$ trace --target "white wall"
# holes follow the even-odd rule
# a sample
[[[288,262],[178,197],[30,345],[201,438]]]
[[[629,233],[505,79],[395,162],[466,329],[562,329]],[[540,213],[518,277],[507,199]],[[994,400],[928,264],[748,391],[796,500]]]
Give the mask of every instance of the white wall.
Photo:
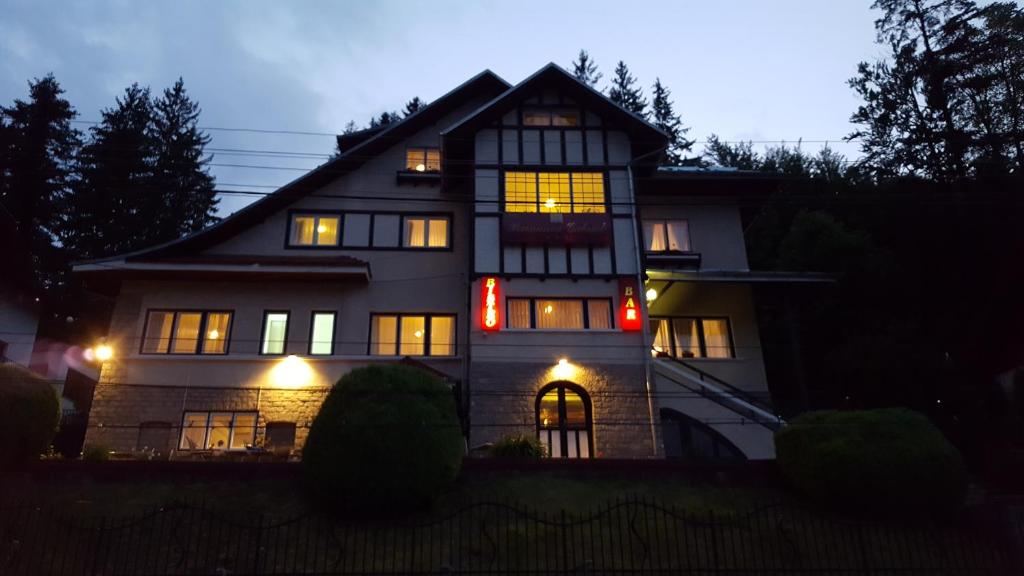
[[[29,297],[5,290],[0,289],[0,339],[8,343],[5,356],[12,361],[25,367],[29,367],[36,335],[38,320],[34,307],[34,303],[30,301]]]

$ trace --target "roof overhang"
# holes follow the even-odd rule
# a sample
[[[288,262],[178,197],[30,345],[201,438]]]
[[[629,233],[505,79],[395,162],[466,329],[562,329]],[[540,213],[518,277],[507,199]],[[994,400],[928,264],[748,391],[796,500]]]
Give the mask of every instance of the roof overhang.
[[[310,257],[290,259],[283,258],[232,257],[228,258],[202,258],[143,261],[123,259],[84,263],[72,267],[75,273],[90,276],[110,276],[150,279],[163,279],[196,278],[211,279],[353,280],[368,281],[371,276],[369,264],[358,259],[347,257]]]
[[[812,272],[780,271],[722,270],[681,270],[647,269],[645,273],[646,277],[654,281],[728,283],[769,284],[828,284],[837,282],[837,278],[831,274]]]
[[[722,168],[680,167],[669,167],[661,166],[650,177],[642,179],[636,184],[639,202],[653,198],[659,201],[666,198],[685,197],[688,203],[705,201],[718,204],[725,198],[731,202],[749,198],[760,200],[778,191],[781,184],[795,179],[779,173]]]

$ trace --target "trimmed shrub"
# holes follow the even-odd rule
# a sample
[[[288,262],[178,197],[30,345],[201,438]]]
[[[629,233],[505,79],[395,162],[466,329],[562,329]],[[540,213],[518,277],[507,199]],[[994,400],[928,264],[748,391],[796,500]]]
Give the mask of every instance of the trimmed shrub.
[[[107,461],[110,456],[109,451],[105,446],[99,445],[87,445],[83,448],[82,455],[82,461],[96,462]]]
[[[958,510],[965,496],[967,480],[964,462],[959,452],[925,416],[907,409],[880,409],[863,411],[822,411],[803,414],[778,431],[775,438],[778,463],[786,479],[813,502],[829,508],[875,515],[889,515],[905,513],[942,515]]]
[[[0,364],[0,468],[20,468],[47,450],[57,430],[60,419],[60,404],[53,386],[47,381],[19,366],[12,364]]]
[[[490,448],[489,452],[491,456],[505,458],[539,459],[545,456],[545,447],[535,436],[523,434],[511,434],[503,437],[493,444]]]
[[[452,484],[458,474],[465,446],[453,396],[448,386],[430,374],[408,366],[390,365],[356,369],[343,376],[329,393],[311,427],[303,452],[303,469],[311,495],[318,505],[326,505],[336,510],[367,512],[399,511],[426,506]]]

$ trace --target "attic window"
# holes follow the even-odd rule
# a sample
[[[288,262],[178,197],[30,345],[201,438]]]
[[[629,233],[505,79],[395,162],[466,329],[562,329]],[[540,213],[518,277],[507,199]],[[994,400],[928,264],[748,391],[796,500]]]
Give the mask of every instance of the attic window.
[[[578,111],[569,109],[527,109],[523,111],[523,124],[529,126],[569,126],[574,127],[580,124]]]
[[[440,150],[437,148],[409,148],[406,152],[406,170],[416,172],[440,172]]]
[[[323,246],[337,246],[339,238],[340,216],[336,215],[302,214],[295,214],[291,216],[289,241],[289,245],[306,247]]]

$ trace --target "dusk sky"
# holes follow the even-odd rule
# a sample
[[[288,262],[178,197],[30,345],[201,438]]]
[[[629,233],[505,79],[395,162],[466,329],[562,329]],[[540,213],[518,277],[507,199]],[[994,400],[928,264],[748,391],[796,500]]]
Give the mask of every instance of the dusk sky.
[[[616,61],[623,59],[642,83],[647,97],[656,75],[672,90],[675,106],[697,141],[714,133],[727,140],[805,141],[804,148],[814,153],[825,139],[848,157],[857,157],[857,145],[840,141],[853,129],[848,120],[859,101],[846,84],[860,60],[875,60],[885,51],[875,43],[870,0],[759,0],[648,2],[454,1],[320,2],[99,1],[54,3],[37,0],[4,0],[0,25],[0,104],[27,96],[27,80],[53,72],[84,121],[94,121],[132,81],[151,86],[156,93],[182,76],[190,93],[203,106],[202,126],[326,133],[322,135],[292,135],[210,130],[215,164],[311,168],[327,159],[334,145],[333,137],[351,118],[364,125],[372,115],[402,107],[414,95],[430,101],[488,67],[514,85],[551,60],[567,68],[581,47],[588,50],[606,75],[598,87],[605,88]],[[220,189],[266,192],[300,175],[302,171],[212,166]],[[221,204],[222,215],[234,211],[254,197],[229,196]],[[227,149],[305,153],[302,157],[231,152]]]

